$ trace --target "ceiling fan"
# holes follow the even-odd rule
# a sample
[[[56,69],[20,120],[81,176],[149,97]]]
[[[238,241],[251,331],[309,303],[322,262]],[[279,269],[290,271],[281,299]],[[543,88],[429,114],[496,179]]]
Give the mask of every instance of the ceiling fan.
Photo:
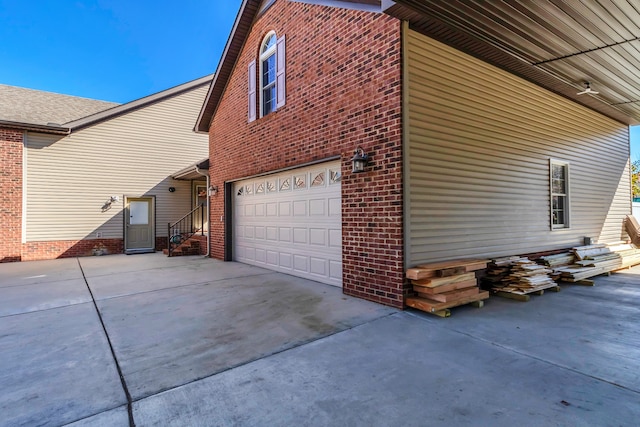
[[[590,94],[595,95],[600,93],[596,91],[594,91],[591,87],[590,82],[586,81],[585,83],[584,81],[585,90],[582,91],[577,93],[577,95],[588,94]]]

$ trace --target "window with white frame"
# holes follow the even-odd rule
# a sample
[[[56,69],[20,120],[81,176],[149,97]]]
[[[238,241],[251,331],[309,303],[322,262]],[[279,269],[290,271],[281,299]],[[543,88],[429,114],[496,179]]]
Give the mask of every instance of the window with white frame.
[[[569,164],[565,162],[550,160],[550,185],[551,207],[551,225],[552,229],[561,229],[569,227]]]
[[[255,60],[251,61],[248,68],[248,86],[249,90],[248,97],[248,121],[250,122],[256,119],[259,110],[259,117],[265,116],[285,105],[285,36],[278,38],[275,32],[271,31],[265,36],[259,49],[258,62]]]
[[[276,37],[275,33],[270,33],[265,39],[261,47],[260,60],[260,117],[264,116],[274,111],[276,107]]]

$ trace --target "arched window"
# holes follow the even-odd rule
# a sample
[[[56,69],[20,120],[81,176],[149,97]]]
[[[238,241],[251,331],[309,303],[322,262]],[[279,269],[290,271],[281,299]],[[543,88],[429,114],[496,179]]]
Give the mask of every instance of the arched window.
[[[261,46],[259,59],[260,63],[260,116],[264,116],[276,110],[276,69],[277,65],[276,60],[276,43],[277,41],[275,32],[270,32],[265,38]]]
[[[254,60],[249,63],[248,72],[248,89],[249,87],[248,118],[249,122],[254,121],[259,110],[259,117],[262,117],[285,105],[285,36],[278,38],[275,32],[271,31],[264,38],[260,47],[259,52],[258,61]],[[255,106],[257,102],[259,107]]]

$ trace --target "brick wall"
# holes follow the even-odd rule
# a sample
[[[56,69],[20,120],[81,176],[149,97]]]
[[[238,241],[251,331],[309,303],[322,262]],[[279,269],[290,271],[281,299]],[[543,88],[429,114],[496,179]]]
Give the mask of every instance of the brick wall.
[[[345,293],[396,307],[402,307],[404,294],[403,247],[401,112],[401,42],[400,21],[385,15],[281,1],[277,1],[254,25],[218,108],[210,130],[211,184],[222,190],[211,199],[211,218],[220,218],[224,212],[223,182],[339,155],[342,159],[343,285]],[[275,30],[278,37],[286,35],[287,102],[279,111],[247,124],[247,68],[250,61],[257,58],[261,41],[270,30]],[[358,144],[372,157],[366,173],[352,174],[350,158]],[[224,255],[224,225],[213,220],[211,256],[222,259]]]
[[[23,132],[15,129],[0,128],[0,217],[2,224],[2,231],[0,241],[0,262],[20,261],[21,257],[22,221],[22,172]]]
[[[121,254],[124,250],[124,244],[123,239],[87,239],[83,240],[63,241],[43,241],[26,243],[22,245],[22,261],[30,261],[74,257],[91,256],[95,254],[94,251],[101,251],[102,255],[113,254]]]

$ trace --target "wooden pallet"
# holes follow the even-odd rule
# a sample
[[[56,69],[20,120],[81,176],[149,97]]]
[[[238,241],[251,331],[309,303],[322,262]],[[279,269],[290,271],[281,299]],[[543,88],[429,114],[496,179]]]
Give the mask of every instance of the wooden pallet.
[[[510,288],[505,289],[495,288],[492,292],[494,295],[502,297],[516,300],[526,302],[530,300],[530,295],[543,295],[545,290],[549,290],[551,291],[558,292],[562,289],[556,283],[536,287],[529,289],[508,289]]]
[[[472,295],[469,295],[446,302],[437,301],[423,297],[407,297],[406,301],[406,305],[413,308],[441,317],[450,317],[451,314],[449,309],[454,307],[468,304],[472,304],[478,308],[483,307],[484,303],[483,300],[489,298],[489,291],[481,291],[477,288],[474,289],[478,292]]]

